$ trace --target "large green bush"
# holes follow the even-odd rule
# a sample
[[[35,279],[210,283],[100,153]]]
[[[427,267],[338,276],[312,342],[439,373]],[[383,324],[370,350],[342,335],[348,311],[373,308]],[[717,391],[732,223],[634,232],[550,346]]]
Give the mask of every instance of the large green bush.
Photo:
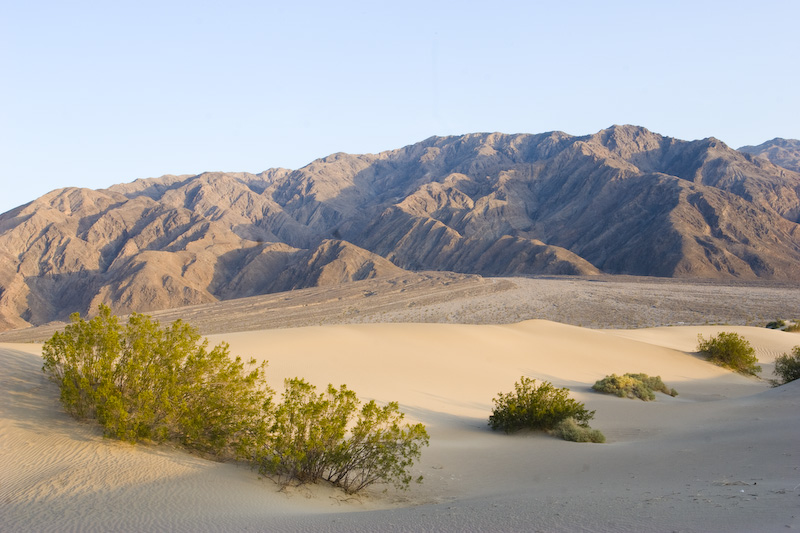
[[[645,374],[637,374],[627,373],[622,376],[613,374],[597,381],[592,388],[597,391],[610,394],[614,394],[620,397],[634,398],[638,398],[644,401],[650,401],[655,400],[655,396],[654,392],[661,392],[673,396],[679,395],[675,389],[669,389],[663,382],[660,376],[651,377]]]
[[[135,313],[124,327],[107,306],[101,306],[96,317],[87,321],[74,314],[70,325],[47,341],[43,348],[43,372],[60,387],[60,400],[67,412],[78,418],[98,419],[107,436],[135,442],[146,439],[158,442],[171,441],[217,456],[243,458],[263,473],[304,482],[327,480],[351,494],[377,482],[391,483],[405,489],[411,481],[410,469],[429,440],[424,425],[401,424],[404,417],[395,401],[380,408],[373,400],[361,407],[355,393],[342,386],[337,390],[330,385],[326,394],[317,395],[313,386],[300,379],[287,380],[282,404],[273,405],[273,392],[265,382],[265,365],[230,357],[228,345],[223,343],[209,350],[196,329],[179,320],[165,328],[149,317]]]
[[[577,425],[585,428],[589,428],[589,422],[594,416],[595,412],[586,410],[583,403],[569,397],[569,388],[556,388],[549,382],[545,381],[537,386],[535,379],[523,377],[515,385],[515,391],[507,394],[500,393],[493,401],[495,406],[489,420],[490,427],[495,430],[502,430],[508,433],[522,429],[541,430],[552,430],[561,422],[570,418],[574,419]]]
[[[775,365],[774,374],[778,376],[780,380],[776,381],[774,385],[779,385],[791,382],[800,378],[800,346],[795,346],[792,351],[792,355],[783,354],[775,359]]]
[[[718,336],[704,339],[702,335],[698,335],[698,345],[697,350],[705,355],[710,362],[726,367],[743,374],[754,375],[761,371],[761,367],[757,364],[758,360],[755,355],[755,351],[747,340],[735,333],[721,332]]]
[[[342,385],[338,390],[330,384],[326,393],[318,395],[314,386],[301,379],[286,380],[282,403],[278,406],[271,435],[257,460],[260,472],[304,483],[326,480],[352,494],[376,482],[392,483],[399,488],[407,488],[412,479],[409,469],[420,456],[422,447],[428,445],[428,435],[423,424],[401,425],[404,416],[394,401],[381,408],[372,400],[359,409],[360,404],[354,392]]]
[[[240,456],[252,454],[256,446],[264,440],[270,417],[272,392],[264,380],[264,365],[256,366],[254,360],[246,364],[238,357],[230,359],[228,346],[223,343],[210,350],[195,328],[181,321],[163,328],[148,316],[133,314],[127,324],[123,327],[107,306],[100,306],[98,315],[87,322],[75,313],[63,332],[57,332],[43,347],[44,371],[60,388],[60,399],[67,412],[78,418],[97,418],[107,435],[134,442],[144,439],[179,442],[190,448],[219,455],[232,452]]]

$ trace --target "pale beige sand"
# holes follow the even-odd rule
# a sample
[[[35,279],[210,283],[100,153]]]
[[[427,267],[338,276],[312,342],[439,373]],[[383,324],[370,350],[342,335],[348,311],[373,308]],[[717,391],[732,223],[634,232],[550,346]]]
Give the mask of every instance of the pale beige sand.
[[[284,377],[302,376],[319,386],[345,383],[364,399],[398,400],[410,419],[427,424],[432,440],[416,470],[426,481],[404,493],[379,488],[356,500],[323,486],[279,492],[277,486],[242,467],[208,462],[171,448],[127,445],[102,439],[93,425],[76,423],[60,411],[56,389],[40,374],[39,345],[0,345],[0,531],[779,531],[800,527],[800,383],[773,389],[764,381],[737,375],[706,363],[693,354],[697,334],[736,331],[753,342],[768,378],[774,357],[800,343],[799,335],[748,327],[693,326],[639,330],[592,330],[543,321],[531,321],[513,325],[395,324],[340,325],[213,335],[210,342],[229,341],[233,353],[270,360],[269,377],[279,389]],[[550,380],[558,386],[567,386],[597,414],[593,425],[606,433],[608,444],[576,444],[539,434],[505,435],[491,432],[486,424],[496,393],[510,390],[521,375]],[[656,402],[634,401],[593,393],[591,383],[611,373],[642,372],[659,376],[681,393],[676,399],[659,394]]]

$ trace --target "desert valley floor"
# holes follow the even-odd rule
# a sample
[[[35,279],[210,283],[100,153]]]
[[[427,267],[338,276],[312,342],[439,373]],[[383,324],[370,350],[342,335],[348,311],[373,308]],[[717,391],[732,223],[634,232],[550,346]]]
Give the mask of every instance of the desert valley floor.
[[[363,398],[399,402],[408,419],[426,424],[432,441],[413,471],[425,479],[405,492],[377,487],[356,498],[322,485],[284,489],[237,464],[210,462],[172,447],[125,444],[103,438],[96,425],[75,422],[60,409],[57,389],[41,374],[41,343],[59,325],[0,334],[0,531],[782,531],[800,528],[800,382],[770,388],[774,358],[800,344],[800,334],[764,329],[767,319],[800,317],[800,287],[788,285],[696,283],[646,279],[488,279],[462,275],[416,274],[402,279],[361,281],[344,288],[304,290],[154,314],[164,322],[182,316],[208,334],[211,343],[229,342],[233,354],[268,360],[271,385],[279,390],[285,377],[300,376],[319,386],[345,383]],[[569,443],[543,434],[504,435],[487,427],[493,398],[524,375],[563,386],[597,413],[592,425],[607,435],[606,444]],[[707,363],[695,354],[698,333],[708,336],[722,331],[736,331],[752,343],[763,368],[760,379],[739,375]],[[659,395],[653,403],[593,393],[590,385],[607,374],[630,372],[660,375],[680,396]]]

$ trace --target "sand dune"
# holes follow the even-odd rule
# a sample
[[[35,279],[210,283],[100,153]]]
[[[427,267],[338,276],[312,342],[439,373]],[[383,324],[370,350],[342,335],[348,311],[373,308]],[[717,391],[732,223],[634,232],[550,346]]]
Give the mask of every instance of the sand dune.
[[[763,380],[741,376],[711,365],[692,354],[698,333],[736,331],[753,342],[767,378],[775,356],[800,343],[800,335],[749,327],[692,326],[638,330],[592,330],[545,321],[529,321],[513,325],[403,324],[352,324],[213,335],[210,342],[228,341],[234,354],[268,360],[271,383],[279,390],[285,377],[301,376],[320,386],[345,383],[365,399],[398,400],[410,420],[426,423],[432,442],[415,469],[426,481],[404,493],[378,488],[356,499],[321,485],[285,490],[240,466],[209,462],[169,447],[133,446],[103,439],[94,425],[76,423],[60,410],[55,387],[40,372],[39,344],[0,344],[0,531],[116,530],[231,531],[774,531],[800,527],[800,383],[773,389]],[[597,414],[593,424],[609,438],[604,445],[568,443],[542,434],[503,435],[491,432],[486,424],[494,395],[510,390],[522,374],[568,387]],[[656,402],[633,401],[599,394],[589,389],[595,380],[611,373],[642,372],[660,376],[681,394],[675,398],[659,394]]]

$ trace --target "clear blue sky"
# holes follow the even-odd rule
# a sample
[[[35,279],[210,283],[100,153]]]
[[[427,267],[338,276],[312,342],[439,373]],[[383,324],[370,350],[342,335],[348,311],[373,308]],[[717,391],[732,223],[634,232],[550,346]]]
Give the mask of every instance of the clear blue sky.
[[[139,178],[217,170],[259,172],[271,167],[297,168],[333,152],[372,153],[404,146],[432,136],[487,131],[538,133],[558,129],[574,135],[590,134],[613,124],[635,123],[662,134],[689,140],[714,136],[735,147],[779,137],[800,138],[800,1],[724,1],[493,1],[319,2],[219,1],[2,1],[0,13],[0,213],[65,185],[99,188]]]

